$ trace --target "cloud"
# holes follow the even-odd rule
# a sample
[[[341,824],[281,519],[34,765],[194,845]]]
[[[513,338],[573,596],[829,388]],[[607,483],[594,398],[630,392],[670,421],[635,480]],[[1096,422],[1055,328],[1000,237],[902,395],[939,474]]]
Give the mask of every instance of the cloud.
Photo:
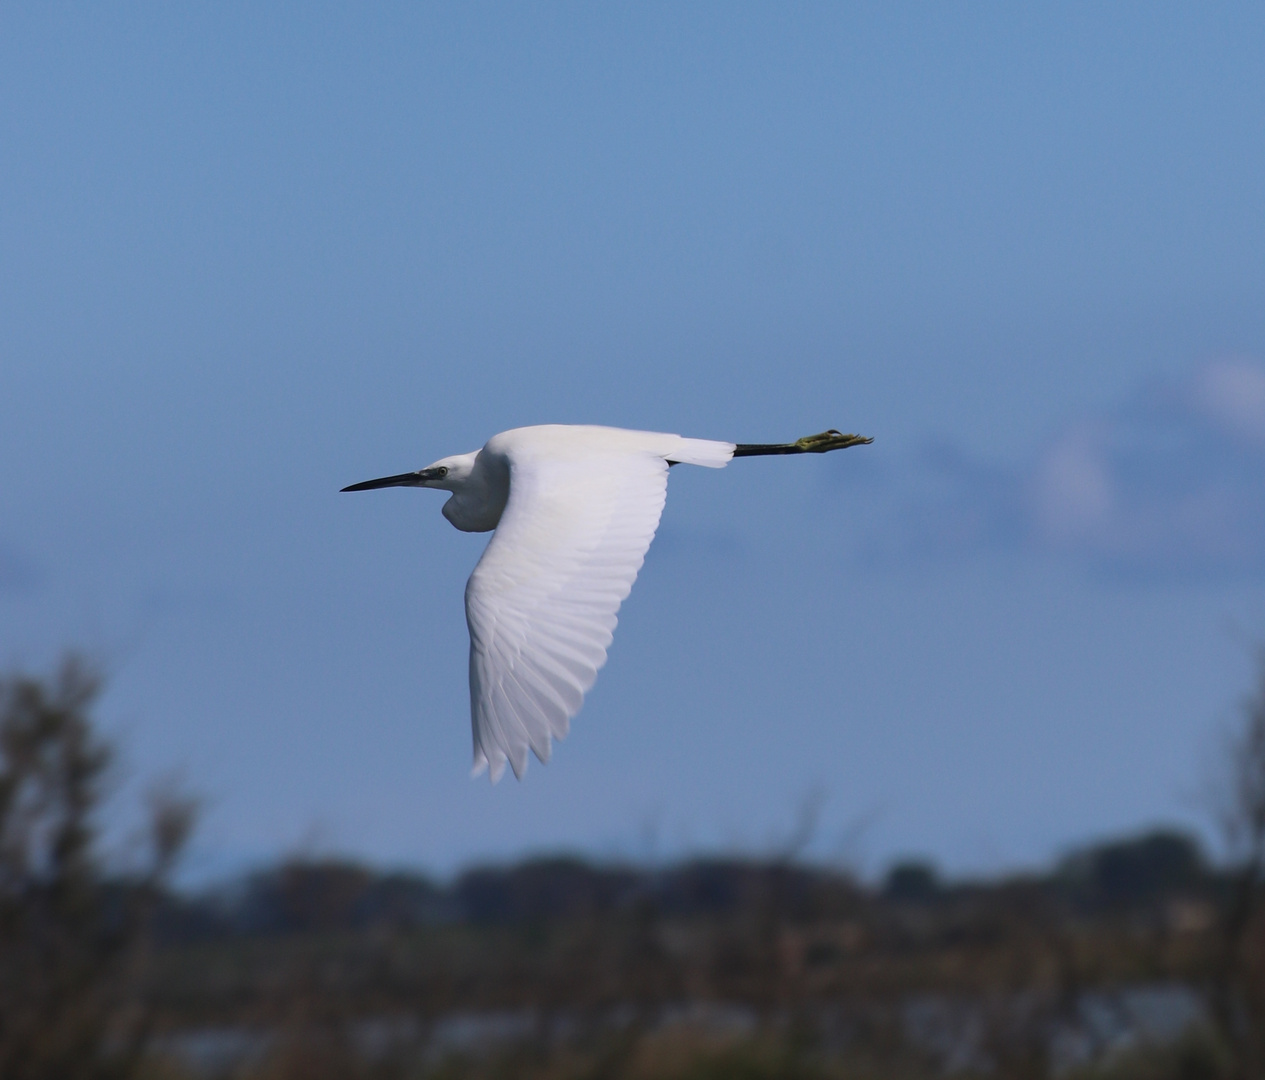
[[[1207,366],[1198,373],[1194,381],[1195,401],[1198,408],[1212,422],[1222,427],[1228,434],[1257,445],[1265,445],[1265,370],[1243,361],[1223,361]]]
[[[930,444],[900,465],[862,475],[853,483],[873,525],[857,552],[868,561],[886,563],[957,558],[991,552],[1054,555],[1109,575],[1157,578],[1265,577],[1265,369],[1244,360],[1224,360],[1202,366],[1184,379],[1147,384],[1102,414],[1077,419],[1018,466],[992,466],[973,460],[951,444]]]

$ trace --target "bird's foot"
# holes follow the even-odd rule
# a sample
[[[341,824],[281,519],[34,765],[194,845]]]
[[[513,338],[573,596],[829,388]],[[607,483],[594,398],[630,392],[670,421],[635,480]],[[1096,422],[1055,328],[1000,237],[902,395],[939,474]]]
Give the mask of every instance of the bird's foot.
[[[794,444],[800,452],[811,453],[822,453],[854,446],[868,444],[873,442],[872,438],[856,434],[846,434],[833,429],[821,433],[800,438]]]

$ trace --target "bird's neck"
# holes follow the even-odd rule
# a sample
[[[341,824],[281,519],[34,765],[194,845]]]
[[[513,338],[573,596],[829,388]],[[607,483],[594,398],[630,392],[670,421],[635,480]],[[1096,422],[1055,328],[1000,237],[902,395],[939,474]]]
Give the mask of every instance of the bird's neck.
[[[485,532],[495,529],[505,508],[509,493],[509,475],[508,462],[485,451],[473,455],[473,465],[468,474],[451,485],[452,495],[442,508],[443,515],[459,530],[469,532]]]

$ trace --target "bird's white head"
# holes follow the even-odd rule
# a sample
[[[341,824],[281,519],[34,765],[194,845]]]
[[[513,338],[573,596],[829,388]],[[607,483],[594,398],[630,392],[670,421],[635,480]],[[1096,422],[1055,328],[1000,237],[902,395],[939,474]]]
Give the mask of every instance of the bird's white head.
[[[368,481],[346,487],[342,491],[358,491],[399,486],[429,488],[450,491],[452,495],[443,506],[442,513],[459,530],[474,532],[490,531],[497,526],[508,497],[508,471],[503,462],[487,465],[484,452],[474,452],[442,458],[424,469]]]
[[[443,458],[422,469],[367,481],[345,487],[341,491],[362,491],[397,486],[420,487],[459,492],[470,478],[479,452],[475,452]]]

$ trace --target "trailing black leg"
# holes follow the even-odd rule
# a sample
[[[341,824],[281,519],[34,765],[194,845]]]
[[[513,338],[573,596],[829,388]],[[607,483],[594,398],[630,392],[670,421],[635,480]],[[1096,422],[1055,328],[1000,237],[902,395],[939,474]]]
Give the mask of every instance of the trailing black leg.
[[[737,444],[733,457],[780,455],[808,453],[822,453],[871,443],[874,439],[856,434],[845,434],[834,429],[804,437],[792,443],[782,444]]]

